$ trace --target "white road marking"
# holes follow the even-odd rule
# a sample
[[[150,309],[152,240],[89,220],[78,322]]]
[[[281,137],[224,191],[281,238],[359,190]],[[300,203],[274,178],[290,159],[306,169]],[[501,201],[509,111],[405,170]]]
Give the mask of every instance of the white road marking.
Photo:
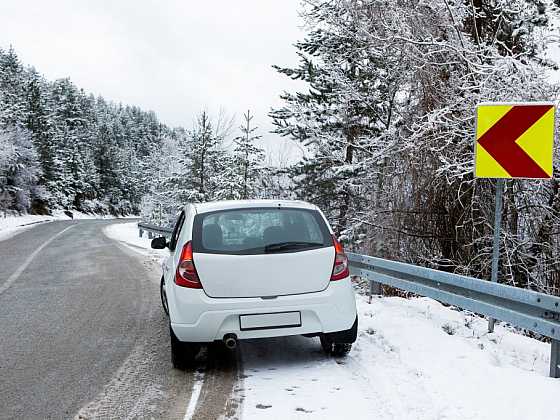
[[[184,420],[190,420],[193,416],[201,393],[202,387],[204,383],[205,372],[203,370],[197,371],[199,370],[195,371],[195,376],[192,391],[191,398],[188,405],[184,418]]]
[[[67,231],[76,225],[72,225],[62,230],[56,234],[37,248],[33,253],[31,253],[21,266],[0,286],[0,295],[4,292],[20,277],[23,272],[30,264],[35,257],[47,246],[53,241]]]

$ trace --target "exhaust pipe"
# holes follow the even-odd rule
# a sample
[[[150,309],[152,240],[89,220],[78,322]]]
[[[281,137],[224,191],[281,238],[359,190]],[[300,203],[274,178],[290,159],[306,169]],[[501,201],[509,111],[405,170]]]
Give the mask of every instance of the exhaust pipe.
[[[237,346],[237,336],[234,334],[230,333],[223,336],[223,342],[227,349],[234,350]]]

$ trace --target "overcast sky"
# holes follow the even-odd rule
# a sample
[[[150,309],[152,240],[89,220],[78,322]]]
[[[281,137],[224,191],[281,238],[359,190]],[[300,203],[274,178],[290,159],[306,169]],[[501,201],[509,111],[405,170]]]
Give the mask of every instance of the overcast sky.
[[[267,114],[271,107],[281,104],[278,95],[284,90],[294,90],[297,85],[271,68],[271,64],[294,65],[298,61],[293,45],[303,34],[298,13],[300,0],[93,0],[87,1],[65,0],[0,0],[0,46],[4,48],[13,45],[23,62],[34,66],[49,79],[68,77],[85,90],[108,99],[155,111],[162,121],[170,125],[191,127],[194,116],[204,108],[215,115],[221,106],[230,114],[236,114],[239,125],[242,114],[250,107],[270,149],[278,150],[279,138],[267,132],[273,127]]]

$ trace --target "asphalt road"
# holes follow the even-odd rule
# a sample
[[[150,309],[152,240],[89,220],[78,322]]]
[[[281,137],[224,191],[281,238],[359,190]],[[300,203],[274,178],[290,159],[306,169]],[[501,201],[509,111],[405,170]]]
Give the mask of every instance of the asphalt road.
[[[228,405],[228,397],[235,382],[237,363],[230,355],[221,354],[221,350],[210,348],[203,354],[195,371],[181,372],[173,369],[170,362],[167,320],[160,307],[157,271],[132,251],[105,236],[101,229],[114,221],[91,220],[45,223],[0,242],[0,419],[7,419],[147,419],[183,419],[198,375],[204,378],[193,418],[214,418],[235,408]]]

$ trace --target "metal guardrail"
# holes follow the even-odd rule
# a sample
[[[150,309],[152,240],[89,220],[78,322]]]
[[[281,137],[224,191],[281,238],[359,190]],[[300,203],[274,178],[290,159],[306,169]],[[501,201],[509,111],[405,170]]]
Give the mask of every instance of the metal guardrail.
[[[139,222],[138,224],[139,234],[139,238],[143,237],[144,232],[147,232],[149,239],[153,239],[156,236],[163,236],[169,239],[173,231],[173,228],[163,227],[147,223]]]
[[[545,294],[479,279],[398,262],[352,253],[348,253],[351,274],[369,280],[371,294],[381,294],[380,283],[424,296],[483,315],[504,321],[516,326],[535,332],[552,339],[550,366],[550,377],[560,378],[560,297]]]

